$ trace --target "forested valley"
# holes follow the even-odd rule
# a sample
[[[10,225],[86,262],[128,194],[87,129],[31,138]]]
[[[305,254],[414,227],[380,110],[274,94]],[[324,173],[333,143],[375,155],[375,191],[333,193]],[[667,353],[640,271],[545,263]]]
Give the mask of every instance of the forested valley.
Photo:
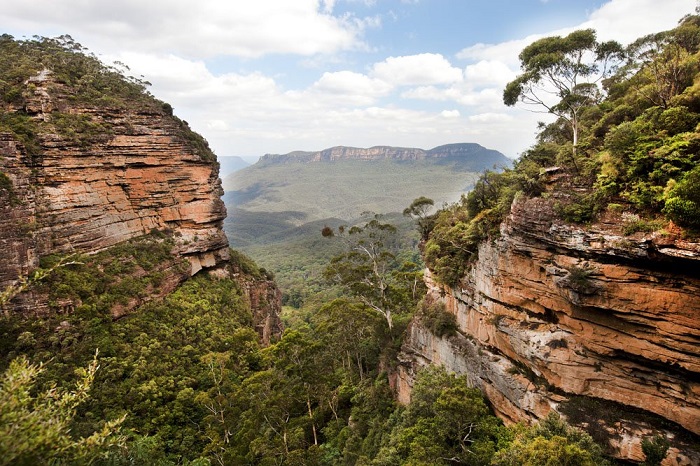
[[[505,425],[467,376],[457,376],[435,366],[419,371],[408,405],[395,400],[396,370],[406,329],[417,321],[439,336],[458,332],[454,316],[439,304],[424,299],[423,269],[427,266],[440,284],[454,287],[477,259],[479,244],[495,240],[515,198],[548,196],[558,199],[557,214],[568,223],[586,225],[605,215],[631,211],[622,222],[627,235],[673,228],[689,241],[697,241],[700,224],[700,16],[688,16],[675,29],[644,37],[625,48],[613,43],[599,43],[593,30],[537,41],[521,52],[522,74],[505,89],[504,102],[543,104],[556,120],[541,127],[535,143],[508,170],[483,172],[472,191],[456,203],[438,207],[428,198],[417,198],[402,214],[414,224],[408,239],[382,214],[371,214],[355,225],[327,226],[313,233],[314,239],[331,245],[336,254],[321,265],[323,282],[296,286],[304,291],[304,300],[285,294],[284,331],[263,345],[242,283],[274,281],[274,271],[261,269],[246,255],[231,250],[227,276],[193,275],[164,297],[148,298],[167,281],[167,273],[187,270],[187,262],[174,254],[176,237],[159,230],[92,254],[48,255],[41,258],[40,267],[0,292],[0,370],[0,464],[201,465],[600,465],[617,463],[587,432],[570,426],[556,413],[532,425]],[[91,143],[107,130],[70,112],[50,122],[38,122],[16,108],[26,81],[47,66],[74,92],[73,101],[112,106],[144,105],[168,113],[167,105],[149,95],[143,82],[126,78],[66,38],[19,40],[4,35],[0,39],[1,132],[11,134],[39,158],[43,131],[74,139],[76,145]],[[47,295],[50,312],[25,316],[11,311],[15,298],[29,292]],[[651,435],[642,442],[647,465],[660,465],[669,446],[663,437]],[[8,209],[16,204],[11,178],[0,170],[0,200]],[[559,101],[547,106],[536,97],[540,85],[557,89]],[[211,152],[184,124],[185,138],[204,155]],[[128,306],[134,298],[139,302],[135,309],[114,319],[114,306]],[[548,183],[553,172],[567,180],[553,188]],[[587,282],[587,270],[578,270],[581,287]]]

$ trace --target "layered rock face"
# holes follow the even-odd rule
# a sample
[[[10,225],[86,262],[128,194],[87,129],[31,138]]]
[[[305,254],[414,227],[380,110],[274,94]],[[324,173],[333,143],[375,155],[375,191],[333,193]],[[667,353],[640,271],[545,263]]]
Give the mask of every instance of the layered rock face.
[[[0,256],[4,264],[0,270],[0,290],[37,268],[41,257],[50,254],[93,253],[154,230],[166,232],[177,240],[175,254],[190,261],[189,276],[203,269],[218,269],[227,263],[229,253],[228,242],[221,226],[226,215],[216,161],[199,155],[183,129],[184,124],[159,108],[111,109],[68,104],[60,86],[45,75],[34,80],[23,110],[50,129],[57,116],[56,109],[95,131],[90,137],[81,132],[78,138],[67,132],[42,132],[37,135],[39,149],[31,152],[10,133],[0,133],[0,173],[5,181],[0,192]]]
[[[440,364],[456,372],[468,375],[473,384],[483,389],[498,414],[508,422],[533,421],[556,409],[573,423],[588,428],[598,440],[608,440],[611,455],[639,462],[644,459],[640,446],[641,438],[665,431],[674,445],[665,464],[700,464],[697,442],[700,423],[700,245],[683,241],[671,234],[625,236],[620,231],[619,218],[585,229],[557,222],[550,201],[539,198],[515,202],[498,240],[482,245],[472,268],[455,289],[438,285],[427,276],[429,299],[444,302],[447,310],[455,315],[460,332],[444,339],[433,335],[417,321],[412,324],[403,351],[398,383],[400,399],[408,400],[415,370],[425,364]]]

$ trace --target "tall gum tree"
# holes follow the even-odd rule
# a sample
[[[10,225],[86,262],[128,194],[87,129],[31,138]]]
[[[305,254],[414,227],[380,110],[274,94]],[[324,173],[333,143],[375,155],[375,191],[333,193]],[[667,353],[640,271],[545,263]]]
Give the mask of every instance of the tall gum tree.
[[[324,277],[329,283],[342,286],[349,294],[380,315],[386,320],[389,331],[393,331],[394,325],[393,318],[394,314],[409,312],[416,305],[416,276],[422,272],[417,264],[409,263],[399,264],[397,256],[397,230],[395,226],[380,221],[381,215],[377,215],[363,226],[354,226],[347,230],[346,245],[348,251],[333,258],[323,272]],[[331,228],[326,226],[322,231],[323,236],[328,237],[335,236]],[[345,229],[340,227],[341,236],[345,233]]]
[[[597,42],[594,29],[586,29],[572,32],[565,37],[557,36],[543,38],[525,47],[519,55],[522,73],[507,85],[503,94],[503,101],[508,106],[514,106],[517,102],[542,108],[544,112],[550,113],[565,120],[572,130],[573,153],[575,157],[579,136],[581,111],[586,107],[597,103],[602,97],[601,81],[612,73],[623,57],[623,47],[615,41]]]

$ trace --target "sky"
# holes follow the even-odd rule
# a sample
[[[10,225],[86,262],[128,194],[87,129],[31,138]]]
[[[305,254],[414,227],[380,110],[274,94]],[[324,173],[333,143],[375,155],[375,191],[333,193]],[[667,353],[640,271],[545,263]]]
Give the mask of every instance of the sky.
[[[428,149],[448,143],[473,142],[515,158],[534,143],[538,121],[551,121],[551,116],[518,106],[506,107],[501,100],[504,86],[519,74],[518,53],[531,42],[546,36],[563,35],[580,28],[595,28],[599,40],[617,40],[625,45],[646,34],[674,28],[683,16],[694,12],[698,0],[191,0],[6,0],[0,10],[0,31],[18,39],[68,34],[109,65],[116,60],[129,66],[129,74],[150,81],[150,93],[173,106],[176,114],[207,139],[216,155],[255,158],[267,153],[286,153],[297,150],[315,151],[338,145],[361,147],[385,145]]]

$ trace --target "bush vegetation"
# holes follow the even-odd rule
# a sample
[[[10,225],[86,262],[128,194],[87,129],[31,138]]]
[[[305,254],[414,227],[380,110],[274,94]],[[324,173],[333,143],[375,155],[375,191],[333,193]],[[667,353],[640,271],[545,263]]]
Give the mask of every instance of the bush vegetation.
[[[63,107],[81,105],[96,108],[148,111],[172,120],[185,143],[205,161],[216,162],[216,158],[203,137],[190,129],[187,123],[173,115],[172,107],[154,98],[147,90],[150,83],[130,75],[128,67],[121,63],[106,65],[84,47],[67,35],[52,38],[38,37],[19,41],[6,33],[0,36],[0,131],[12,132],[31,157],[36,158],[41,155],[41,140],[43,134],[59,134],[66,143],[83,146],[108,140],[113,136],[108,124],[92,119],[89,115],[66,112]],[[54,104],[46,118],[34,118],[25,105],[38,85],[31,81],[39,76],[46,80]]]
[[[22,361],[48,361],[34,379],[39,394],[55,386],[67,393],[76,381],[76,369],[92,365],[91,355],[99,348],[99,371],[92,373],[90,396],[83,396],[66,418],[65,445],[79,445],[87,438],[105,438],[87,450],[52,451],[57,460],[81,465],[83,456],[92,464],[190,464],[271,464],[350,465],[359,464],[453,464],[453,457],[472,464],[489,464],[495,453],[514,437],[490,411],[481,393],[466,381],[435,367],[419,374],[411,403],[405,407],[396,405],[385,370],[393,365],[406,320],[401,312],[395,313],[393,333],[384,316],[358,298],[337,299],[315,307],[293,323],[275,343],[261,348],[258,335],[252,328],[252,315],[237,281],[197,275],[164,299],[148,301],[129,314],[114,321],[109,305],[138,296],[139,287],[123,287],[124,278],[135,272],[148,283],[161,269],[160,264],[170,258],[168,238],[156,233],[88,257],[74,256],[69,260],[43,259],[47,274],[36,274],[30,285],[49,288],[55,301],[79,303],[71,313],[56,313],[30,320],[9,316],[0,319],[1,366],[11,374]],[[455,324],[438,305],[422,311],[434,317],[436,331],[449,333]],[[268,279],[249,258],[233,253],[239,271],[252,274],[250,279]],[[17,441],[6,445],[8,458],[23,454]],[[38,448],[31,461],[48,461],[49,455]],[[366,247],[372,226],[357,232]],[[403,296],[408,307],[422,292]],[[41,405],[31,405],[40,415]]]
[[[21,356],[12,361],[0,381],[0,461],[0,465],[23,465],[52,463],[61,464],[89,464],[99,459],[108,456],[110,452],[124,445],[125,437],[119,434],[120,424],[124,421],[124,417],[105,422],[101,429],[87,437],[75,438],[69,434],[71,423],[75,420],[77,407],[89,398],[89,391],[98,367],[96,357],[86,369],[80,368],[76,388],[70,391],[50,388],[35,395],[33,386],[38,376],[45,369],[40,365],[30,364],[25,356]]]
[[[459,202],[445,208],[437,214],[425,248],[426,262],[441,282],[453,285],[464,275],[481,242],[498,237],[500,223],[509,212],[511,203],[516,196],[547,196],[562,221],[582,224],[593,222],[612,204],[636,216],[638,221],[626,224],[624,234],[658,231],[670,220],[696,235],[699,227],[700,207],[700,82],[696,79],[700,71],[700,16],[687,16],[676,29],[643,37],[627,48],[616,72],[607,74],[595,99],[584,98],[585,105],[576,107],[575,121],[564,101],[552,112],[558,117],[552,124],[542,124],[536,144],[522,154],[512,168],[499,173],[485,172],[472,191]],[[522,79],[506,92],[506,101],[514,103],[513,91],[528,92]],[[548,167],[555,167],[560,180],[545,190]],[[572,152],[572,124],[576,127],[575,148]],[[534,45],[528,54],[537,52]]]
[[[605,458],[601,449],[586,432],[566,424],[556,413],[552,412],[548,417],[542,420],[535,427],[514,429],[514,439],[504,448],[497,452],[491,464],[495,466],[513,466],[517,465],[530,466],[556,466],[561,465],[604,466],[610,464]]]
[[[458,327],[455,315],[446,310],[444,303],[440,302],[429,302],[427,298],[422,301],[418,316],[421,320],[422,324],[434,334],[439,337],[450,337],[457,333]]]

